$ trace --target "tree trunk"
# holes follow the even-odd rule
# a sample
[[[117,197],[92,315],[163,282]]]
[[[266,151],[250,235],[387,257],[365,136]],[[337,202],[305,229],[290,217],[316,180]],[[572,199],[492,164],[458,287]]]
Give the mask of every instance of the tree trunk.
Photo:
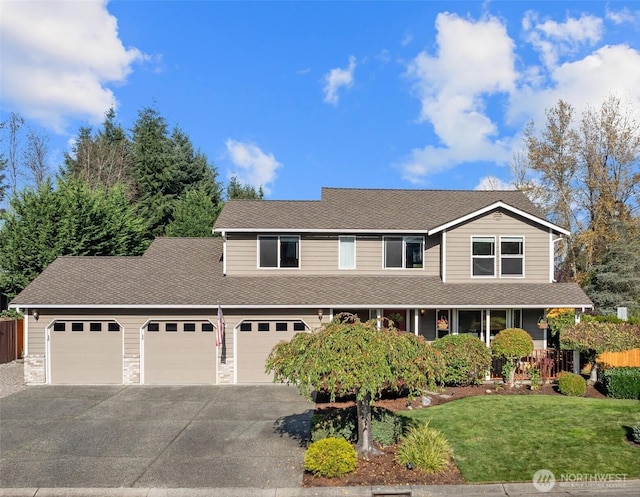
[[[595,359],[591,362],[591,368],[590,377],[587,383],[592,386],[596,384],[598,380],[598,365]]]
[[[373,446],[373,439],[371,427],[372,423],[371,406],[371,396],[367,394],[363,400],[356,400],[358,429],[358,439],[356,449],[358,456],[368,460],[372,456],[377,456],[383,454]]]

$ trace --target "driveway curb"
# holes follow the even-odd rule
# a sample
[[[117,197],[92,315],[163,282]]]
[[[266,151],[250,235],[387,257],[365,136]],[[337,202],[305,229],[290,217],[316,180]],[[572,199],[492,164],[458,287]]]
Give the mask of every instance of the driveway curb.
[[[224,488],[8,488],[0,489],[0,497],[237,497],[241,496],[262,497],[373,497],[397,496],[426,497],[542,497],[546,496],[555,497],[607,497],[611,496],[630,497],[640,495],[640,480],[627,480],[618,482],[582,482],[572,485],[559,485],[547,492],[539,491],[530,483],[479,484],[459,485],[343,487],[279,488],[260,488],[246,487]]]

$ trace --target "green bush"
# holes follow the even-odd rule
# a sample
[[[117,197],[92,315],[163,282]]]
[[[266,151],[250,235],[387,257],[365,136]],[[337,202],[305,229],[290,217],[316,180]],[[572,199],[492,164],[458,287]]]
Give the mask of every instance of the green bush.
[[[349,473],[355,470],[357,462],[357,454],[353,446],[344,439],[329,437],[310,444],[304,456],[304,469],[312,473],[317,476],[334,477],[339,477]]]
[[[558,377],[557,382],[559,391],[563,394],[569,396],[584,396],[587,388],[586,380],[581,376],[577,374],[566,372],[562,372]]]
[[[482,383],[488,369],[490,368],[492,359],[490,350],[487,347],[479,338],[469,335],[447,335],[445,337],[435,340],[432,345],[434,349],[440,351],[446,363],[446,368],[444,382],[449,385],[461,386]]]
[[[634,442],[640,444],[640,421],[639,421],[632,430],[632,438]]]
[[[601,380],[608,397],[624,399],[640,399],[640,368],[628,367],[618,367],[604,370],[601,375]]]
[[[406,435],[401,438],[399,447],[396,453],[396,460],[401,464],[405,466],[411,464],[416,468],[424,471],[428,473],[439,473],[444,471],[447,467],[451,453],[451,449],[445,437],[438,431],[429,427],[427,423],[409,428]]]
[[[311,424],[311,441],[317,441],[329,437],[342,438],[352,443],[356,442],[358,437],[357,426],[357,408],[353,406],[348,408],[333,410],[329,414],[313,416]],[[373,406],[372,411],[372,436],[374,441],[385,447],[396,443],[404,431],[404,418],[396,415],[388,409]]]
[[[498,358],[503,357],[509,360],[518,359],[522,357],[529,356],[533,350],[533,341],[531,335],[523,329],[515,328],[508,328],[499,332],[495,337],[491,343],[491,349],[494,357]]]

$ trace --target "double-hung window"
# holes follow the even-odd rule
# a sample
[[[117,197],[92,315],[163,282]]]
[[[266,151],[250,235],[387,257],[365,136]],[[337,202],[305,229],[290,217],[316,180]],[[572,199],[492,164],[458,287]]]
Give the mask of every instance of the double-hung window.
[[[472,276],[478,276],[491,277],[495,276],[495,237],[472,237]]]
[[[355,252],[355,236],[339,236],[339,269],[355,269],[356,265]]]
[[[258,260],[260,268],[299,268],[299,256],[300,236],[261,236],[258,238],[259,246],[259,251]]]
[[[503,277],[520,277],[524,276],[524,242],[523,237],[517,237],[505,236],[500,238],[500,275]]]
[[[384,260],[385,268],[423,268],[424,237],[384,237]]]

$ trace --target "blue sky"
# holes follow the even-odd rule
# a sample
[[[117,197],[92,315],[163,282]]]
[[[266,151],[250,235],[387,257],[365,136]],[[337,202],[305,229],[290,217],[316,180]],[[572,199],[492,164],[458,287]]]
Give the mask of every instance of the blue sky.
[[[345,187],[466,189],[510,186],[512,154],[522,149],[521,133],[529,121],[544,125],[544,111],[563,98],[580,113],[589,105],[596,108],[610,93],[621,97],[640,119],[640,2],[224,2],[202,1],[20,2],[0,1],[1,44],[0,102],[2,120],[13,110],[51,135],[49,161],[54,172],[81,125],[101,123],[105,111],[114,104],[121,124],[130,130],[141,107],[155,106],[171,125],[179,125],[215,164],[223,180],[234,174],[247,184],[262,185],[271,199],[318,199],[321,186]]]

